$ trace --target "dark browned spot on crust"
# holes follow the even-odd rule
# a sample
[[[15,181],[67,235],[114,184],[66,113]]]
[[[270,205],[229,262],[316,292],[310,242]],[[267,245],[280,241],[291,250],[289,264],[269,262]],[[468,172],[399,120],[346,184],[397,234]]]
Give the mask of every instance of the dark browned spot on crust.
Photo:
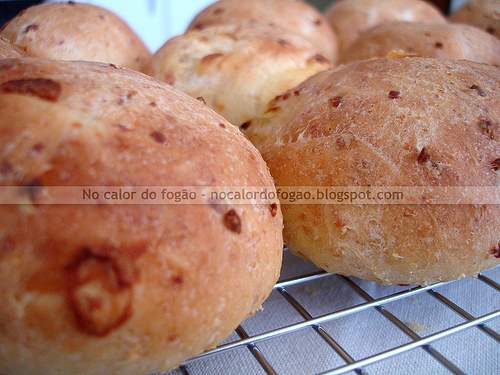
[[[390,91],[388,95],[389,98],[392,99],[399,99],[401,97],[401,93],[398,91]]]
[[[154,102],[150,102],[149,105],[152,107],[157,107],[157,103],[153,101]]]
[[[226,128],[226,125],[223,123],[219,123],[219,127],[220,127],[224,129]]]
[[[179,339],[178,335],[176,334],[171,334],[170,336],[169,334],[168,340],[169,342],[173,342]]]
[[[318,26],[322,24],[322,20],[318,18],[319,19],[316,19],[314,23],[316,24],[314,25],[318,25]]]
[[[70,264],[65,267],[65,274],[67,285],[67,302],[79,329],[86,334],[94,336],[104,336],[123,324],[131,316],[132,310],[133,286],[137,279],[137,273],[127,255],[122,253],[118,254],[112,249],[106,249],[96,250],[87,246],[81,250]]]
[[[335,222],[335,226],[339,228],[345,227],[346,225],[346,223],[341,219],[337,219]]]
[[[300,90],[295,90],[293,94],[296,96],[299,96],[300,94]]]
[[[39,30],[40,26],[36,24],[32,24],[27,26],[26,26],[23,32],[26,33],[31,31],[35,31]]]
[[[317,63],[324,64],[328,64],[330,63],[328,59],[322,55],[318,54],[305,61],[308,63],[316,62]]]
[[[494,258],[500,258],[500,241],[496,246],[491,249],[490,253],[496,257]]]
[[[32,147],[31,152],[35,154],[39,153],[44,150],[45,146],[43,143],[37,143]]]
[[[491,164],[491,168],[495,171],[496,171],[500,170],[500,158],[498,158],[494,160]]]
[[[430,154],[426,147],[423,147],[419,154],[417,158],[417,162],[420,164],[422,164],[428,161],[429,160],[431,155]]]
[[[493,125],[491,120],[483,118],[479,120],[479,127],[482,133],[487,136],[491,139],[493,140],[494,138],[494,133],[492,127]]]
[[[285,47],[286,46],[290,43],[289,42],[283,39],[278,39],[277,43],[281,46]]]
[[[201,64],[205,64],[210,62],[218,58],[223,56],[223,54],[221,53],[217,53],[215,54],[207,55],[201,59]]]
[[[242,232],[242,226],[241,221],[238,215],[234,210],[230,210],[224,215],[223,222],[227,229],[238,234]]]
[[[336,96],[334,97],[329,99],[329,101],[333,107],[338,108],[340,106],[341,106],[343,98],[342,96]]]
[[[199,97],[196,98],[196,99],[201,102],[205,105],[206,105],[206,103],[205,99],[201,96]]]
[[[75,2],[73,1],[68,1],[67,4],[70,5],[75,5]]]
[[[2,162],[0,165],[0,174],[3,175],[9,174],[13,172],[13,167],[11,163],[7,161],[2,161]]]
[[[166,141],[166,136],[162,133],[158,131],[155,131],[150,134],[151,138],[153,138],[157,143],[164,144]]]
[[[183,275],[179,274],[176,274],[171,277],[171,279],[172,283],[178,285],[182,285],[185,281],[185,279]]]
[[[247,120],[249,121],[245,122],[242,124],[240,126],[241,129],[246,130],[252,125],[252,120]]]
[[[487,32],[490,34],[494,35],[496,33],[496,29],[495,28],[490,26],[490,27],[487,28],[486,31]]]
[[[194,25],[193,28],[193,29],[198,30],[203,30],[205,27],[206,26],[202,23],[198,23]]]
[[[214,15],[218,15],[223,13],[224,11],[224,9],[222,8],[216,8],[213,13]]]
[[[436,42],[434,46],[436,47],[434,48],[442,49],[444,45],[442,45],[444,44],[440,42]]]
[[[276,107],[273,107],[269,109],[265,112],[265,114],[270,113],[276,113],[281,111],[283,109],[279,106],[274,106]]]
[[[272,217],[276,217],[278,212],[278,207],[276,203],[272,203],[270,206],[271,215]]]
[[[128,100],[132,100],[138,92],[134,90],[132,91],[130,91],[129,94],[128,92],[126,97]]]
[[[33,79],[26,79],[14,80],[5,82],[0,85],[0,92],[10,94],[16,94],[34,96],[44,100],[55,102],[58,99],[61,92],[61,85],[57,82],[48,79],[40,78],[35,78]]]
[[[486,96],[486,94],[483,89],[475,84],[474,84],[469,87],[469,88],[476,91],[479,96],[484,97]]]
[[[42,190],[43,184],[40,178],[33,178],[32,180],[24,184],[23,185],[22,191],[27,194],[32,202],[35,202],[39,196]]]

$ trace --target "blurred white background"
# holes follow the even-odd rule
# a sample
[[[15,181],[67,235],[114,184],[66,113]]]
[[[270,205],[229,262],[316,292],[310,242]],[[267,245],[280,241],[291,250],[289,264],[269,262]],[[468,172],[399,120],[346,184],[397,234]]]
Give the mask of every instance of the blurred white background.
[[[174,36],[182,34],[186,31],[187,26],[197,13],[216,0],[76,0],[101,6],[113,11],[125,20],[141,37],[146,44],[153,53],[165,43],[169,39]],[[451,3],[451,10],[453,11],[469,0],[453,0]],[[61,1],[59,0],[47,0],[50,1]]]
[[[190,22],[199,11],[215,1],[216,0],[84,0],[83,2],[98,5],[108,9],[114,12],[125,20],[143,40],[152,52],[154,52],[173,36],[183,34]]]

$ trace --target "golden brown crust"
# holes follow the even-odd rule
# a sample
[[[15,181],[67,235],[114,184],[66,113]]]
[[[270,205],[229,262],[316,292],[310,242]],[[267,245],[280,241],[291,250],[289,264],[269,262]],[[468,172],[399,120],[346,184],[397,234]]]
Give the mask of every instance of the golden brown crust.
[[[343,55],[351,44],[364,32],[370,28],[385,22],[399,20],[404,21],[434,23],[446,23],[447,21],[444,15],[432,3],[422,0],[341,0],[333,3],[325,10],[325,17],[337,35],[339,46],[339,55]]]
[[[150,205],[91,204],[73,205],[44,205],[45,191],[51,186],[261,186],[273,191],[273,182],[259,153],[237,129],[201,103],[170,87],[140,73],[108,65],[86,62],[64,62],[29,58],[0,60],[0,185],[24,185],[19,199],[26,204],[2,205],[0,211],[0,373],[24,374],[59,373],[63,374],[144,373],[166,370],[222,340],[250,313],[259,307],[278,278],[282,248],[282,216],[272,205],[233,205],[209,201],[204,204]]]
[[[28,56],[60,60],[82,60],[110,63],[139,71],[151,55],[148,49],[143,42],[127,24],[113,12],[91,4],[69,2],[67,3],[49,3],[36,5],[24,10],[2,28],[0,35],[25,49]]]
[[[500,0],[473,0],[468,2],[452,14],[451,14],[449,18],[451,22],[468,24],[479,28],[494,36],[498,39],[500,39]]]
[[[169,40],[157,51],[144,70],[148,74],[170,84],[196,98],[202,96],[207,105],[236,125],[241,125],[266,108],[269,101],[278,95],[316,73],[331,67],[330,63],[311,42],[298,35],[271,25],[242,26],[238,25],[219,25],[200,30],[193,30]]]
[[[498,186],[500,182],[498,159],[500,155],[499,68],[479,63],[414,57],[399,59],[380,59],[354,63],[342,69],[319,73],[291,91],[286,101],[280,99],[270,104],[280,110],[257,117],[246,131],[252,142],[259,148],[268,164],[277,186],[336,186],[348,191],[351,186],[384,187],[383,191],[398,191],[400,186]],[[496,205],[429,205],[423,204],[337,205],[290,205],[282,205],[285,223],[284,240],[291,250],[331,272],[357,276],[381,283],[423,284],[469,276],[500,263],[498,252],[500,236],[500,207]]]
[[[500,66],[500,41],[482,30],[471,26],[454,24],[436,24],[400,21],[393,21],[376,26],[363,33],[349,48],[340,60],[343,64],[373,58],[383,58],[394,52],[403,55],[474,61]]]
[[[240,0],[220,0],[201,11],[190,23],[188,30],[202,29],[210,26],[228,24],[252,25],[259,24],[272,24],[305,37],[318,47],[321,53],[334,64],[337,59],[337,42],[335,34],[322,14],[311,5],[303,1],[277,0],[258,0],[254,1]]]

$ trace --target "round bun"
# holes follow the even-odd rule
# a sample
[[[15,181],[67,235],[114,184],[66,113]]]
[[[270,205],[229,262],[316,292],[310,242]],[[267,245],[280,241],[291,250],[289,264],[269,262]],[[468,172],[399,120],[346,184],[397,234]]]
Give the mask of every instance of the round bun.
[[[247,134],[263,155],[269,166],[278,189],[308,187],[313,194],[302,204],[285,204],[281,195],[285,226],[284,233],[286,245],[294,252],[330,272],[351,275],[385,284],[425,284],[471,276],[500,263],[500,205],[480,204],[489,201],[488,195],[474,204],[457,204],[476,200],[459,200],[463,190],[433,201],[430,188],[471,186],[473,195],[481,186],[499,187],[500,153],[500,68],[473,62],[414,57],[398,59],[380,59],[354,63],[339,70],[319,73],[292,90],[298,94],[279,99],[270,104],[278,109],[256,118],[247,129]],[[356,187],[363,190],[365,200],[342,201]],[[369,204],[377,192],[388,193],[392,200]],[[424,189],[421,193],[413,194],[406,199],[402,187]],[[328,194],[327,204],[313,204]],[[325,192],[328,187],[336,194]]]
[[[50,3],[35,5],[21,12],[13,19],[4,25],[0,32],[0,35],[25,49],[27,56],[59,60],[81,60],[111,63],[131,69],[139,70],[150,57],[151,53],[142,41],[128,25],[114,13],[103,8],[89,4],[69,2],[65,3]]]
[[[0,59],[16,57],[21,57],[25,56],[24,50],[21,48],[13,44],[13,43],[6,39],[2,37],[0,37]]]
[[[203,97],[207,105],[236,125],[241,125],[265,109],[269,101],[283,92],[295,86],[314,74],[331,67],[330,62],[320,54],[317,48],[305,38],[272,25],[245,26],[228,24],[216,26],[200,30],[193,30],[169,40],[156,52],[144,70],[148,74],[170,84],[196,98]]]
[[[341,58],[342,63],[350,63],[356,61],[387,57],[392,54],[406,56],[404,55],[450,59],[475,61],[500,66],[500,41],[482,30],[471,26],[455,24],[436,24],[400,21],[393,21],[376,26],[363,33],[350,47]]]
[[[500,39],[500,0],[473,0],[468,2],[449,17],[450,21],[456,23],[465,23],[480,28],[499,39]]]
[[[446,23],[447,21],[445,17],[436,6],[430,3],[422,0],[340,0],[331,4],[325,11],[325,17],[337,35],[339,46],[339,55],[344,55],[351,44],[365,31],[372,27],[385,22],[399,20],[413,22],[438,23]]]
[[[316,45],[324,56],[334,63],[337,58],[337,42],[335,34],[322,14],[317,11],[313,6],[303,1],[277,0],[256,0],[252,1],[242,0],[220,0],[204,9],[194,18],[187,30],[200,29],[215,25],[230,24],[271,24],[301,35]]]
[[[261,187],[274,192],[273,182],[259,153],[238,129],[199,102],[171,87],[135,71],[93,62],[67,62],[30,58],[0,60],[0,181],[2,186],[19,186],[7,204],[0,207],[0,374],[141,374],[167,370],[221,341],[264,301],[278,278],[282,253],[282,219],[279,205],[271,203],[237,205],[212,195],[198,196],[198,203],[148,204],[151,194],[138,189],[139,204],[114,204],[105,200],[105,193],[95,202],[85,203],[83,189],[87,187],[205,187],[211,191],[213,186]],[[82,188],[80,204],[43,204],[52,196],[54,187]]]

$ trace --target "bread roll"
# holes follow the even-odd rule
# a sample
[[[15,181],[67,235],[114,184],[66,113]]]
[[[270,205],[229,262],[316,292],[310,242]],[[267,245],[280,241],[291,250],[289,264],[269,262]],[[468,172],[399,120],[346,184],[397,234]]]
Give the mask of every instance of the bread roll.
[[[482,30],[471,26],[455,24],[436,24],[400,21],[393,21],[376,26],[363,33],[350,47],[341,58],[342,64],[374,58],[386,57],[392,53],[404,55],[414,55],[422,57],[432,57],[437,58],[475,61],[500,66],[500,41]]]
[[[468,2],[463,6],[452,14],[449,16],[451,22],[468,24],[482,29],[499,39],[500,39],[500,0],[473,0]]]
[[[24,50],[21,48],[15,45],[7,39],[0,37],[0,59],[15,57],[20,57],[25,56]]]
[[[322,14],[311,5],[303,1],[297,0],[256,0],[252,1],[240,0],[220,0],[201,11],[190,23],[188,30],[201,29],[214,25],[231,24],[272,24],[298,34],[308,39],[318,47],[324,56],[334,63],[337,59],[337,37]]]
[[[266,108],[269,101],[277,95],[298,84],[317,72],[331,68],[330,63],[310,41],[298,35],[272,25],[241,26],[237,25],[221,25],[199,30],[193,30],[169,40],[156,52],[144,70],[148,74],[170,84],[194,97],[203,97],[207,105],[236,125],[241,125]]]
[[[82,60],[103,62],[138,70],[150,58],[151,54],[143,42],[123,20],[110,11],[94,5],[70,2],[64,3],[50,3],[35,5],[21,12],[13,19],[4,25],[0,31],[0,35],[25,49],[28,56],[60,60]]]
[[[274,110],[255,118],[247,129],[247,134],[263,155],[268,164],[278,189],[308,187],[315,193],[317,189],[333,188],[338,197],[329,193],[330,204],[314,204],[320,194],[313,195],[303,204],[282,204],[285,242],[291,250],[330,272],[351,275],[385,284],[426,284],[471,276],[500,263],[500,206],[481,199],[477,204],[458,204],[461,193],[449,197],[452,202],[434,200],[425,189],[470,186],[474,195],[482,186],[498,189],[500,164],[500,68],[472,62],[415,57],[398,59],[380,59],[354,63],[338,70],[319,73],[295,88],[271,103]],[[372,198],[353,200],[344,205],[337,202],[355,188],[370,190]],[[404,200],[404,196],[396,195],[403,187],[425,188],[418,199]],[[377,192],[388,192],[394,199],[388,204],[368,204]]]
[[[385,22],[397,20],[415,22],[438,23],[447,23],[446,19],[439,9],[429,2],[422,0],[340,0],[332,3],[325,11],[325,17],[337,35],[339,46],[339,55],[344,55],[351,44],[364,32],[370,28]]]
[[[23,186],[10,205],[0,204],[0,374],[141,374],[167,370],[221,341],[250,313],[256,310],[270,292],[278,277],[282,253],[282,219],[279,206],[271,203],[236,205],[227,200],[199,196],[202,204],[148,204],[149,193],[140,204],[85,203],[72,205],[44,204],[53,186],[74,187],[130,187],[255,186],[274,191],[273,183],[262,157],[239,130],[195,99],[138,72],[93,62],[66,62],[29,58],[0,60],[0,185]]]

